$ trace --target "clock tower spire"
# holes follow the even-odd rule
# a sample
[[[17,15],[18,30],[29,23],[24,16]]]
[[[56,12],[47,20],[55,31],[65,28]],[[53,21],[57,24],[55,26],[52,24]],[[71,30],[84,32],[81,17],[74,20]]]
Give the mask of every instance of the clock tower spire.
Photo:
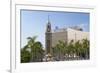
[[[46,32],[51,32],[51,24],[49,18],[49,14],[48,16],[48,21],[46,29]]]

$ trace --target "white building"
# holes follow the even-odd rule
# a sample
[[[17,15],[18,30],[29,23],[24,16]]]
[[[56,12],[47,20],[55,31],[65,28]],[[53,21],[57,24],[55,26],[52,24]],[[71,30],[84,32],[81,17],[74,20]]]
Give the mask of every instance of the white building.
[[[82,39],[86,39],[89,40],[89,32],[86,32],[78,29],[70,28],[67,28],[63,29],[57,29],[57,30],[52,32],[52,47],[56,45],[58,42],[60,40],[68,43],[72,40],[75,42],[79,40],[80,42]]]

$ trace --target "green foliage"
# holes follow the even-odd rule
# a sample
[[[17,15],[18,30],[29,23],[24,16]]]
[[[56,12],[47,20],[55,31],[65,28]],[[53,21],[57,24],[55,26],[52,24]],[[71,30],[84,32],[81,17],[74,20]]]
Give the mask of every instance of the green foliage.
[[[60,59],[66,55],[67,54],[68,55],[75,56],[73,55],[79,56],[80,60],[81,58],[84,59],[89,59],[89,41],[86,39],[81,40],[83,41],[78,41],[74,42],[72,39],[67,45],[67,43],[60,40],[56,46],[52,48],[53,50],[54,55],[55,57],[59,56],[59,60]]]
[[[84,57],[89,59],[89,47],[90,49],[89,45],[89,41],[87,39],[83,39],[82,42],[83,55]]]
[[[64,56],[66,53],[67,44],[64,42],[59,40],[57,45],[56,46],[52,48],[53,52],[53,55],[58,58],[59,58],[59,60],[64,58]]]
[[[44,55],[44,51],[41,42],[38,41],[36,41],[36,36],[35,37],[28,37],[27,39],[28,39],[28,42],[27,45],[24,47],[24,49],[21,51],[21,62],[39,62],[42,61],[42,59]],[[28,57],[27,56],[28,56]],[[27,58],[26,57],[27,57]]]
[[[89,41],[86,39],[84,39],[80,41],[76,41],[76,42],[72,40],[68,43],[65,42],[60,40],[58,41],[57,45],[55,45],[52,49],[52,56],[56,59],[53,59],[57,61],[64,60],[65,60],[66,55],[68,55],[69,58],[69,56],[74,57],[74,55],[78,56],[80,60],[81,59],[89,59],[89,47],[90,49],[89,45]],[[36,41],[36,36],[32,37],[29,37],[27,38],[28,40],[27,44],[21,49],[21,63],[34,62],[43,62],[43,58],[45,54],[44,55],[45,50],[44,52],[43,47],[41,43],[42,42]]]
[[[23,63],[30,62],[31,55],[29,51],[26,50],[26,48],[22,48],[24,49],[21,49],[21,63]]]

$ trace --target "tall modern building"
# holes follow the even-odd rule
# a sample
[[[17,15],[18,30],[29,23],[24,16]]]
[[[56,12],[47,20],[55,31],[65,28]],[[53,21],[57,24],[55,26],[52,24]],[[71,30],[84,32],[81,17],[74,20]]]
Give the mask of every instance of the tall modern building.
[[[54,30],[52,30],[50,20],[49,22],[49,19],[46,27],[45,40],[46,47],[46,51],[47,55],[49,52],[51,54],[52,53],[52,49],[51,48],[55,46],[58,42],[60,40],[64,42],[68,43],[72,40],[75,42],[79,40],[80,42],[82,39],[86,39],[89,40],[89,32],[86,32],[81,29],[83,28],[78,27],[78,26],[66,28],[57,28]]]

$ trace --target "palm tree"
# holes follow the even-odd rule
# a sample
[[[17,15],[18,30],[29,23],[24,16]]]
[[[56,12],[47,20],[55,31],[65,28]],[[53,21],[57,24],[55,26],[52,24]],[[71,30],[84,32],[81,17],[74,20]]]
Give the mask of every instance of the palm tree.
[[[27,45],[25,46],[23,46],[25,47],[21,49],[21,63],[23,63],[30,62],[30,60],[31,56],[30,58],[31,54],[27,49]]]
[[[27,40],[28,38],[28,45],[27,43],[28,47],[29,49],[30,47],[31,53],[31,60],[29,61],[33,61],[34,57],[35,48],[34,50],[35,46],[35,44],[36,36],[32,37],[28,37]]]
[[[28,37],[27,40],[28,38],[28,44],[27,44],[31,51],[31,62],[32,62],[35,61],[33,62],[42,61],[43,55],[44,52],[42,48],[43,48],[41,42],[37,41],[36,40],[36,36],[32,37]]]
[[[74,41],[72,39],[68,45],[68,49],[67,52],[68,50],[68,54],[73,56],[75,52],[74,43]]]
[[[80,44],[80,41],[75,42],[75,47],[76,53],[80,58],[81,59],[86,59],[86,57],[89,57],[89,41],[87,39],[83,39]]]
[[[83,51],[82,47],[82,43],[81,45],[80,41],[76,41],[78,42],[75,42],[74,46],[75,48],[75,52],[77,56],[79,56],[80,59],[81,57],[81,55]]]
[[[43,48],[41,42],[36,42],[35,45],[35,54],[36,58],[35,56],[36,61],[42,61],[44,54],[44,50],[41,48]]]
[[[64,42],[60,40],[59,40],[57,45],[51,49],[53,49],[53,54],[56,58],[58,60],[64,60],[64,57],[66,53],[66,48],[67,44]]]
[[[85,59],[88,58],[89,60],[89,41],[87,39],[83,39],[82,42],[83,54],[83,55]]]

